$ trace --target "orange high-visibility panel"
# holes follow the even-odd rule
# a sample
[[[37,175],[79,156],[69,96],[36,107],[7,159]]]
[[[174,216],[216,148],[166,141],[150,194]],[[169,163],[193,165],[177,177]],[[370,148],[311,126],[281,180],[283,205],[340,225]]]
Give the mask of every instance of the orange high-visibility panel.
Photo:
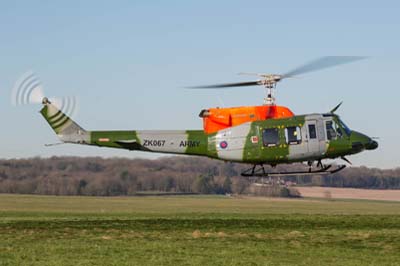
[[[202,111],[199,116],[203,118],[203,128],[206,133],[211,133],[230,127],[239,125],[246,122],[278,118],[282,118],[291,117],[295,115],[289,108],[282,106],[278,106],[274,105],[272,106],[264,105],[262,106],[246,106],[242,107],[222,108],[212,108]]]

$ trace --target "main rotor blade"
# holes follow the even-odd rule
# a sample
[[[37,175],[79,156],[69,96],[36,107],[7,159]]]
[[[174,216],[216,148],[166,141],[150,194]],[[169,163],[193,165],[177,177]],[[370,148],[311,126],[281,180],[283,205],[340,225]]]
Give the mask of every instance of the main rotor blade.
[[[251,81],[253,82],[248,82],[232,83],[218,84],[201,86],[187,87],[190,89],[205,89],[222,88],[237,87],[252,86],[257,85],[261,85],[260,81]]]
[[[261,76],[261,77],[265,75],[266,74],[261,73],[257,73],[245,72],[239,72],[238,75],[254,76]]]
[[[295,76],[306,73],[320,70],[336,66],[353,62],[361,60],[368,58],[364,56],[325,56],[305,64],[301,66],[290,71],[283,75],[284,78]]]

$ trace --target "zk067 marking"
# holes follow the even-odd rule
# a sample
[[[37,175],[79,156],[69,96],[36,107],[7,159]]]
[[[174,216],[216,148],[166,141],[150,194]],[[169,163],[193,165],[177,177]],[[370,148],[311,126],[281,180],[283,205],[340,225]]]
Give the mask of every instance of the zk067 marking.
[[[144,140],[143,146],[150,147],[148,146],[155,147],[162,147],[164,146],[166,141],[164,140]]]

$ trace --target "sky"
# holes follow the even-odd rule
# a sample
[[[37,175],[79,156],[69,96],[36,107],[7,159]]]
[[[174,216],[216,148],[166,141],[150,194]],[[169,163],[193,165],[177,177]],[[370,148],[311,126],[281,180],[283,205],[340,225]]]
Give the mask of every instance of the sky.
[[[202,120],[197,116],[202,108],[254,105],[262,104],[265,90],[261,87],[248,87],[225,90],[186,90],[184,86],[246,81],[249,77],[238,76],[238,72],[282,73],[321,56],[334,55],[369,56],[367,60],[307,74],[299,78],[283,81],[278,86],[276,103],[290,107],[295,114],[327,112],[340,102],[344,102],[338,113],[351,128],[379,139],[379,149],[362,153],[348,158],[356,165],[384,168],[400,167],[399,140],[400,124],[397,119],[400,109],[400,88],[398,78],[400,74],[400,3],[392,1],[185,1],[0,1],[0,114],[1,123],[0,158],[21,158],[39,156],[91,156],[141,158],[154,158],[160,155],[67,144],[49,147],[43,145],[59,141],[39,113],[40,105],[12,106],[10,100],[12,87],[22,74],[30,70],[39,75],[47,96],[76,96],[79,100],[79,111],[74,118],[84,129],[202,129]]]

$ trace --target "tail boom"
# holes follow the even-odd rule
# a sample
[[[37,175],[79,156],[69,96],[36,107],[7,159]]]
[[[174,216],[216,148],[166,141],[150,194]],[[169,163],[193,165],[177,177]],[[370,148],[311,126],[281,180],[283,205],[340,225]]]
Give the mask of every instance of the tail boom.
[[[121,148],[131,150],[136,150],[161,153],[183,154],[198,155],[207,155],[207,136],[202,130],[193,130],[185,131],[171,130],[167,131],[163,130],[157,131],[159,130],[149,131],[146,130],[142,131],[91,131],[91,140],[90,144],[103,147]]]
[[[208,139],[207,135],[201,130],[192,130],[186,131],[182,130],[156,131],[87,131],[81,127],[68,116],[45,98],[43,101],[43,107],[40,112],[62,142],[68,143],[92,145],[102,147],[118,148],[132,150],[163,153],[199,155],[207,155]]]

